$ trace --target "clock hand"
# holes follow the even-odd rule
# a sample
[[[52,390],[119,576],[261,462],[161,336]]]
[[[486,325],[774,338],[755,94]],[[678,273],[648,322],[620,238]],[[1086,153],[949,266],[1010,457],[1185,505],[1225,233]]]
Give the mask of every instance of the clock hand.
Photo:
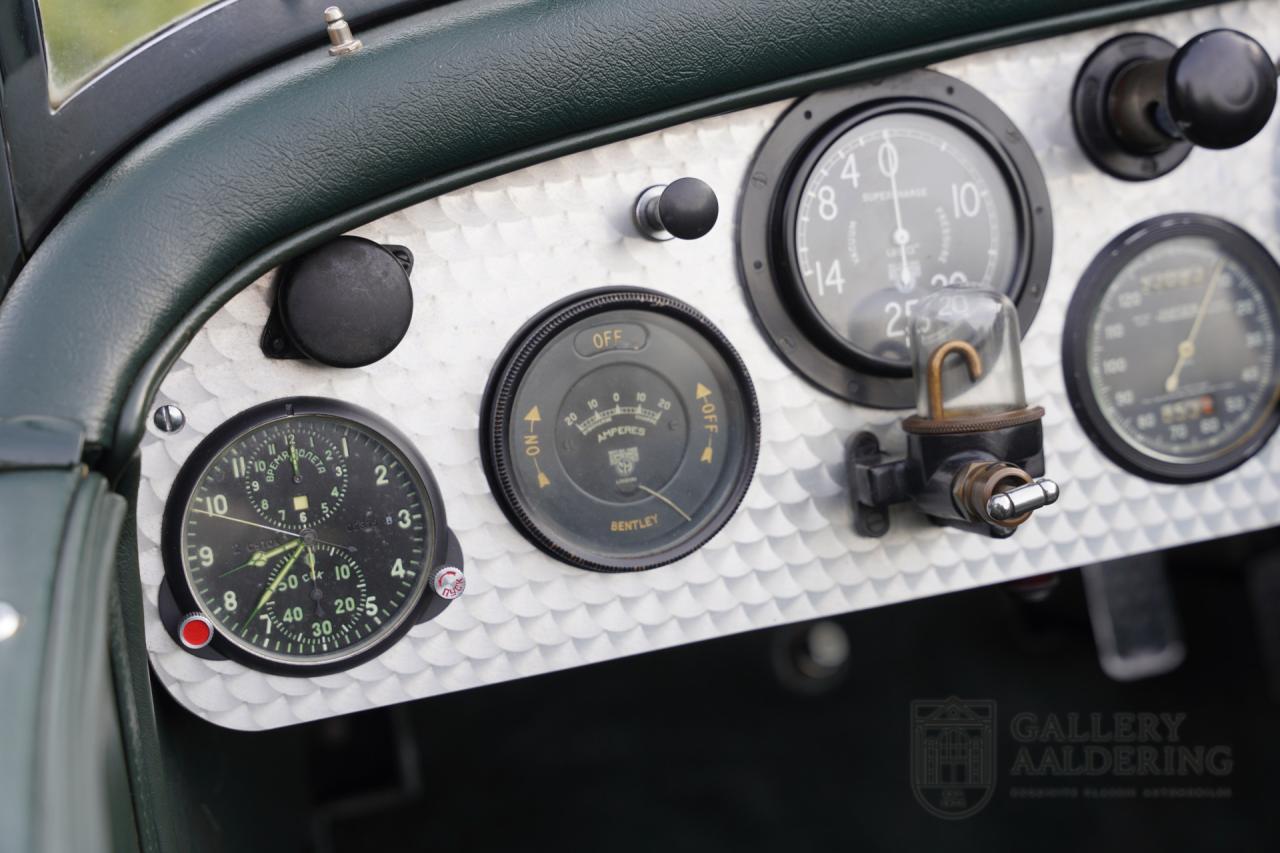
[[[300,473],[296,445],[291,443],[289,446],[291,463],[294,474],[294,483],[301,483],[302,479]]]
[[[317,618],[325,616],[325,612],[322,604],[323,592],[318,586],[316,568],[316,562],[314,550],[310,547],[306,548],[307,555],[306,559],[310,570],[310,578],[312,585],[312,590],[311,597],[314,603],[314,613]]]
[[[211,517],[262,529],[297,539],[300,534],[259,523],[226,515],[214,513],[192,507],[191,512]],[[316,538],[312,541],[316,543],[340,549],[349,553],[355,551],[353,547]]]
[[[297,534],[282,529],[259,523],[226,515],[210,512],[206,510],[202,510],[192,507],[190,511],[199,514],[232,522],[255,527],[277,533],[285,536],[296,537]]]
[[[904,227],[896,178],[899,162],[896,147],[886,138],[881,147],[878,159],[881,170],[890,181],[896,228],[892,238],[899,248],[901,263],[899,278],[902,285],[908,285],[911,280],[908,263],[906,246],[910,239],[909,233]]]
[[[275,591],[288,575],[298,557],[305,549],[305,544],[300,541],[294,545],[293,552],[280,571],[270,582],[254,609],[246,619],[245,627],[246,631],[252,621],[265,604],[269,602]]]
[[[296,537],[290,541],[271,549],[264,551],[255,551],[251,556],[248,561],[236,567],[221,574],[220,577],[224,577],[250,566],[257,567],[264,566],[271,559],[295,546],[300,539]]]
[[[1195,343],[1204,318],[1217,285],[1218,279],[1224,267],[1225,259],[1219,259],[1212,273],[1187,338],[1179,342],[1177,350],[1178,356],[1172,372],[1165,382],[1165,389],[1167,393],[1173,393],[1178,389],[1181,371],[1186,362],[1195,355]]]

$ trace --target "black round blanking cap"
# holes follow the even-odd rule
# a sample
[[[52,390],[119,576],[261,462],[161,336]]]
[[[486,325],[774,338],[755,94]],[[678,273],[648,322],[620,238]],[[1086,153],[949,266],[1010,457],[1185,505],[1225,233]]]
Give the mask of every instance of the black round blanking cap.
[[[1242,144],[1257,134],[1269,120],[1277,99],[1277,68],[1261,44],[1246,34],[1228,29],[1217,29],[1197,35],[1178,50],[1170,62],[1168,70],[1169,112],[1188,141],[1205,148],[1224,149]]]
[[[662,192],[658,202],[658,215],[665,230],[677,239],[688,240],[700,238],[710,231],[718,219],[719,206],[717,196],[710,185],[698,178],[687,177],[674,180]]]
[[[369,365],[388,355],[406,335],[412,316],[413,298],[408,274],[398,259],[385,247],[364,238],[343,236],[307,254],[286,267],[276,296],[280,320],[291,342],[304,356],[327,366],[347,368]]]

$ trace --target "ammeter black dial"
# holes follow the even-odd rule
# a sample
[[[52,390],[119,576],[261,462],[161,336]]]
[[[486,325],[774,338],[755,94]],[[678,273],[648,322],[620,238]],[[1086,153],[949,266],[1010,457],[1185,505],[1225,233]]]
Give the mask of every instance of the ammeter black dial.
[[[572,564],[601,571],[643,570],[671,562],[697,549],[721,528],[738,506],[749,483],[758,452],[759,415],[752,385],[743,363],[723,336],[693,308],[662,294],[637,289],[586,292],[553,307],[518,332],[494,370],[486,396],[482,449],[491,485],[511,520],[540,548]]]
[[[1280,381],[1276,357],[1280,320],[1280,268],[1262,245],[1234,225],[1209,216],[1182,214],[1151,219],[1126,231],[1109,244],[1087,270],[1068,312],[1064,362],[1072,404],[1091,436],[1110,457],[1131,470],[1160,481],[1190,481],[1213,477],[1234,468],[1258,450],[1276,428]]]
[[[415,621],[432,573],[444,560],[448,537],[441,500],[428,468],[398,431],[368,412],[331,400],[296,398],[267,403],[245,411],[211,432],[190,456],[176,480],[166,508],[162,545],[169,587],[183,612],[201,612],[213,622],[216,650],[261,668],[287,672],[320,672],[354,664],[395,639]]]
[[[800,101],[779,122],[758,154],[742,201],[739,248],[743,274],[756,314],[782,356],[819,387],[862,404],[889,407],[908,407],[913,402],[907,329],[914,307],[937,289],[975,284],[1007,294],[1017,302],[1022,328],[1027,329],[1039,303],[1051,253],[1051,220],[1044,180],[1029,147],[1006,116],[976,90],[936,72],[919,71],[875,83],[821,93]]]

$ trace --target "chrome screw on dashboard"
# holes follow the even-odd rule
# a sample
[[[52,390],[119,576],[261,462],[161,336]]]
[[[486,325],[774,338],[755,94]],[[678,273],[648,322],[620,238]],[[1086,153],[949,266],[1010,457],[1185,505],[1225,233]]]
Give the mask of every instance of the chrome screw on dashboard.
[[[4,642],[14,636],[17,632],[20,626],[21,618],[17,610],[8,602],[0,601],[0,642]]]
[[[167,433],[175,433],[181,430],[185,425],[185,415],[177,405],[168,404],[157,408],[153,416],[153,422],[157,429]]]
[[[356,52],[362,48],[362,42],[354,37],[349,23],[345,21],[344,13],[338,6],[329,6],[324,11],[324,17],[327,24],[326,28],[331,42],[330,55],[337,56]]]

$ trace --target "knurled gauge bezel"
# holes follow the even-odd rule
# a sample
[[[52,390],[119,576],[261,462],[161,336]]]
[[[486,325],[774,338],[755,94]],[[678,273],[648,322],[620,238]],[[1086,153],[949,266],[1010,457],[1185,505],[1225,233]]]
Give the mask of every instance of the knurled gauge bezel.
[[[866,360],[834,337],[829,325],[806,298],[787,224],[809,170],[835,138],[871,118],[897,112],[912,112],[940,119],[972,137],[995,162],[1013,201],[1017,219],[1015,277],[1009,296],[1017,306],[1021,332],[1025,335],[1040,306],[1048,279],[1053,243],[1052,213],[1047,186],[1031,145],[1002,110],[978,90],[950,76],[926,69],[817,93],[798,101],[782,116],[761,145],[747,175],[739,207],[737,251],[740,276],[760,329],[778,354],[813,385],[830,394],[864,406],[893,409],[914,407],[916,394],[909,370],[893,369]]]
[[[753,479],[760,446],[760,415],[755,389],[745,365],[735,348],[711,321],[688,304],[658,291],[633,287],[606,287],[578,293],[556,302],[524,324],[510,340],[491,371],[481,406],[480,450],[491,491],[508,519],[528,540],[544,552],[572,566],[607,573],[643,571],[667,565],[690,555],[714,537],[737,511]],[[612,557],[575,551],[548,535],[527,511],[510,462],[512,445],[507,436],[511,422],[519,417],[511,410],[526,372],[537,355],[563,331],[591,316],[621,310],[633,310],[660,314],[684,324],[709,344],[723,360],[745,413],[741,466],[728,490],[722,491],[717,508],[699,524],[698,530],[669,547],[634,557]]]
[[[1205,237],[1213,240],[1257,279],[1256,283],[1270,299],[1273,316],[1280,323],[1280,266],[1264,245],[1245,230],[1219,217],[1195,213],[1174,213],[1153,217],[1131,226],[1111,240],[1088,265],[1074,293],[1066,315],[1062,345],[1062,364],[1068,398],[1079,423],[1092,442],[1106,457],[1129,472],[1156,482],[1186,484],[1213,479],[1238,467],[1262,449],[1280,424],[1280,377],[1274,380],[1275,388],[1265,416],[1259,418],[1251,430],[1207,459],[1180,461],[1145,452],[1116,431],[1106,417],[1090,382],[1088,364],[1088,336],[1096,311],[1118,275],[1142,253],[1168,240],[1189,237]]]

